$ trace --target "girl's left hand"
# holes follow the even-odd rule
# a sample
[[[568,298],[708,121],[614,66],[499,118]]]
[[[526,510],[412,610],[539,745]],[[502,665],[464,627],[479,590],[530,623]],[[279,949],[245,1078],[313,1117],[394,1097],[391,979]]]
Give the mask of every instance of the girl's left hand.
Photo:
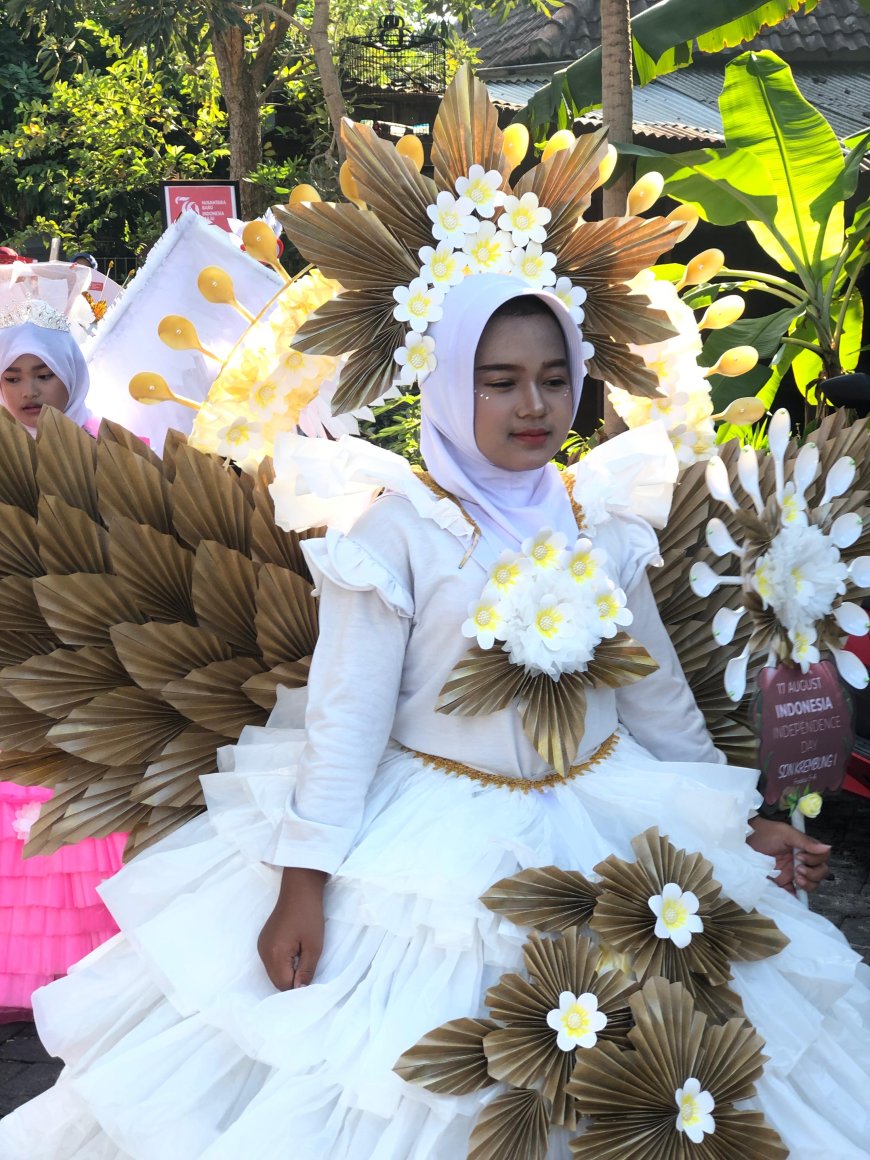
[[[775,858],[778,873],[774,879],[776,884],[794,894],[798,888],[812,893],[827,875],[829,870],[828,861],[831,847],[815,840],[786,823],[757,817],[749,822],[753,832],[747,840],[753,849]]]

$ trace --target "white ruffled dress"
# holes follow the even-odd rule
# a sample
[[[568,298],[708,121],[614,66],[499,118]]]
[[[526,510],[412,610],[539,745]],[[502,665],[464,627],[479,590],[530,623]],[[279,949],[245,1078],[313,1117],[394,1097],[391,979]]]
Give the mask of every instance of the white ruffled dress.
[[[222,755],[220,772],[204,779],[209,811],[137,858],[101,889],[122,933],[34,998],[39,1031],[48,1049],[67,1063],[58,1085],[0,1123],[0,1157],[15,1160],[462,1160],[483,1094],[449,1099],[405,1083],[391,1070],[398,1056],[430,1029],[450,1019],[482,1014],[484,991],[505,971],[519,967],[525,932],[484,909],[478,898],[495,881],[528,866],[555,864],[585,872],[611,853],[632,859],[631,838],[654,824],[679,847],[703,851],[729,896],[772,917],[791,941],[777,958],[734,966],[737,988],[770,1056],[757,1100],[797,1160],[856,1160],[870,1156],[870,991],[858,975],[865,970],[837,930],[770,882],[771,862],[745,845],[748,815],[756,804],[756,771],[720,765],[655,610],[644,568],[657,551],[653,531],[640,520],[612,518],[595,533],[635,613],[632,631],[660,662],[660,671],[626,690],[591,692],[580,760],[618,730],[616,750],[589,772],[550,789],[525,793],[438,771],[408,751],[439,755],[493,773],[534,781],[549,772],[525,736],[514,708],[476,719],[435,713],[436,694],[468,644],[459,631],[491,561],[483,542],[463,569],[468,527],[446,508],[391,494],[377,502],[346,536],[334,531],[305,547],[322,596],[321,637],[312,669],[304,727],[302,696],[285,692],[267,727],[250,729]],[[283,864],[328,871],[326,945],[312,986],[276,993],[255,954],[258,932],[274,905]],[[549,1160],[568,1160],[567,1140],[553,1139]]]

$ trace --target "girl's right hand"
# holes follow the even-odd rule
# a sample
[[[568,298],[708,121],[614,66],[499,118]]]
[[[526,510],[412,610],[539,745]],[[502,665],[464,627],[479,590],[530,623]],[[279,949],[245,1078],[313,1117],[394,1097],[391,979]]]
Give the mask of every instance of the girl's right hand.
[[[323,889],[328,876],[322,871],[298,868],[284,868],[277,904],[261,931],[258,941],[258,951],[268,976],[275,987],[282,991],[303,987],[312,982],[323,945],[324,920],[323,915]]]

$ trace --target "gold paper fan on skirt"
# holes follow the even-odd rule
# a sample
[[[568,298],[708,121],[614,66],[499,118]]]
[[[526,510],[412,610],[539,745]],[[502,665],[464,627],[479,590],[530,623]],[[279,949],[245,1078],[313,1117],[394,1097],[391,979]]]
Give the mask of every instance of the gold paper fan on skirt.
[[[740,998],[729,990],[730,962],[762,959],[777,954],[789,943],[773,922],[754,910],[747,912],[722,896],[722,886],[712,878],[712,865],[700,854],[677,849],[653,827],[631,841],[638,860],[630,863],[613,855],[595,866],[600,892],[590,926],[607,946],[630,957],[633,970],[641,981],[657,975],[683,984],[712,1015],[724,1009],[741,1010]]]
[[[26,853],[48,853],[83,838],[130,830],[127,856],[165,835],[204,808],[199,777],[216,769],[216,748],[237,737],[246,724],[264,724],[279,684],[304,685],[317,634],[317,607],[298,537],[276,528],[270,495],[271,465],[265,462],[257,478],[243,477],[218,458],[193,451],[178,435],[168,441],[163,462],[124,430],[104,421],[96,442],[55,410],[44,411],[35,442],[0,412],[0,461],[11,466],[0,484],[0,585],[12,610],[0,639],[0,776],[56,790],[32,829]]]
[[[635,1025],[628,1033],[630,1051],[608,1043],[593,1058],[579,1057],[569,1088],[581,1114],[592,1117],[582,1134],[571,1142],[573,1160],[737,1160],[786,1160],[788,1152],[777,1132],[766,1123],[762,1113],[735,1107],[736,1103],[752,1097],[764,1066],[763,1041],[744,1019],[736,1018],[713,1028],[694,1006],[691,995],[683,986],[655,977],[629,1000]]]

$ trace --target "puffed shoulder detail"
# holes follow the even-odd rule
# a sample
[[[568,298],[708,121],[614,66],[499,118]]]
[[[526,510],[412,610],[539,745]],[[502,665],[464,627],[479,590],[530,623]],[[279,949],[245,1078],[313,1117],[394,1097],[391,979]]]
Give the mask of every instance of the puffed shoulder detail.
[[[402,616],[410,618],[414,615],[414,599],[406,584],[352,534],[347,535],[329,529],[324,537],[302,542],[302,548],[314,579],[316,588],[320,588],[324,577],[340,587],[352,591],[374,591],[390,609]]]
[[[595,530],[591,537],[595,546],[604,548],[616,566],[620,586],[627,591],[643,576],[649,566],[660,566],[662,562],[657,535],[652,526],[642,517],[629,515],[614,516]]]

